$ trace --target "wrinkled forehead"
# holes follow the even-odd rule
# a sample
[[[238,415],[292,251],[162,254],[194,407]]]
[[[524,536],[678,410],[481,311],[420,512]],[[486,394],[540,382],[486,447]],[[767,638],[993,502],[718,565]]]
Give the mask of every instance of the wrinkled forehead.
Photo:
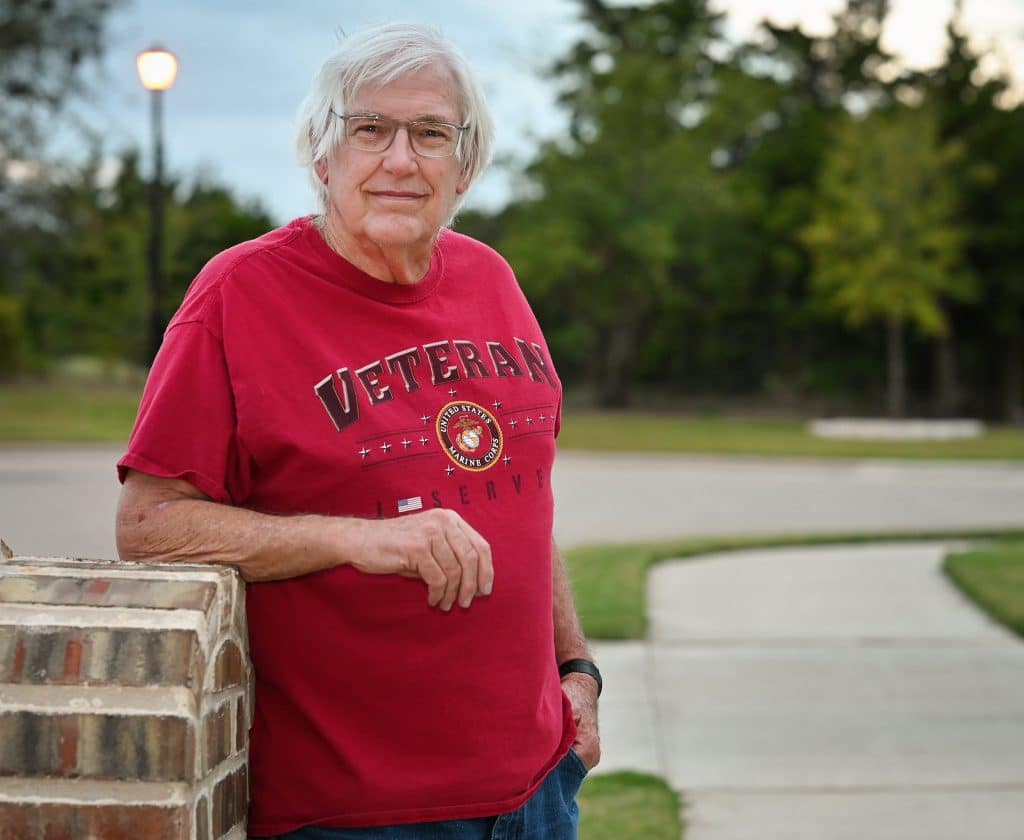
[[[461,122],[464,116],[464,108],[460,100],[457,84],[451,72],[445,67],[429,66],[402,73],[384,81],[366,81],[354,89],[344,107],[350,113],[362,111],[406,118],[419,117],[434,117],[449,121]]]

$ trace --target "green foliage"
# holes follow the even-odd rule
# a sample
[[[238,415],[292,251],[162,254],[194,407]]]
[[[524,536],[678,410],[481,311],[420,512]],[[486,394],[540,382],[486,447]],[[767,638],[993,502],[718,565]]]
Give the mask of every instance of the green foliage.
[[[30,338],[36,353],[51,358],[80,354],[145,362],[145,323],[147,299],[148,184],[140,170],[137,152],[127,151],[115,163],[116,175],[110,182],[101,175],[111,164],[97,155],[81,168],[67,168],[58,187],[53,191],[54,229],[28,238],[17,247],[23,268],[18,275]],[[160,304],[165,321],[173,313],[189,283],[208,260],[220,250],[266,232],[273,223],[258,206],[241,206],[223,186],[202,181],[185,188],[171,184],[166,205],[166,297]]]
[[[593,776],[586,780],[578,796],[581,814],[580,837],[585,840],[683,840],[679,798],[661,778],[633,772],[618,772]]]
[[[819,292],[854,326],[893,318],[913,325],[927,336],[939,336],[949,330],[942,306],[945,299],[968,300],[975,294],[974,279],[963,266],[964,234],[956,220],[957,194],[950,172],[962,156],[957,146],[940,147],[933,115],[924,109],[901,109],[897,111],[874,111],[863,119],[847,118],[840,125],[822,171],[814,221],[803,232],[814,257],[813,283]]]
[[[5,163],[9,155],[21,157],[34,154],[43,134],[43,127],[72,96],[82,91],[82,71],[87,63],[99,57],[103,50],[105,18],[118,2],[113,0],[3,0],[0,4],[0,50],[4,59],[0,64],[0,87],[4,106],[0,111],[0,164]]]
[[[944,564],[944,570],[960,588],[994,618],[1018,634],[1024,637],[1024,542],[1017,541],[948,556]]]
[[[929,338],[946,337],[950,329],[945,309],[950,301],[970,301],[976,294],[975,278],[965,266],[965,232],[958,218],[959,196],[953,174],[963,155],[958,143],[941,143],[934,114],[929,109],[905,107],[871,111],[865,118],[846,117],[836,125],[836,137],[827,154],[820,177],[812,222],[803,229],[803,238],[813,254],[812,285],[821,298],[855,329],[875,321],[887,323],[890,415],[901,416],[905,409],[904,325],[910,325]]]
[[[27,355],[27,333],[25,327],[23,309],[20,300],[10,295],[0,294],[0,378],[4,378],[20,372],[25,364]]]
[[[576,347],[570,363],[580,365],[606,405],[627,403],[644,335],[685,293],[685,266],[701,256],[689,250],[682,232],[701,212],[713,214],[715,194],[708,157],[710,150],[687,126],[686,110],[712,66],[704,51],[719,22],[700,2],[675,1],[636,7],[613,7],[597,2],[586,4],[582,14],[592,30],[554,67],[554,76],[564,84],[562,102],[570,112],[571,143],[546,145],[527,172],[540,197],[514,212],[500,246],[518,272],[528,294],[551,302],[551,316],[571,328]],[[555,328],[553,346],[571,344]]]
[[[606,406],[622,406],[642,392],[753,398],[787,412],[866,413],[878,410],[888,367],[890,405],[922,413],[960,411],[1024,424],[1024,125],[1024,107],[1011,101],[1006,80],[980,72],[986,55],[971,48],[958,17],[950,21],[945,61],[929,73],[906,73],[881,45],[888,0],[849,0],[834,16],[834,33],[812,36],[799,28],[764,24],[748,44],[724,42],[717,7],[706,0],[578,1],[584,34],[549,69],[569,122],[568,136],[543,144],[519,176],[519,198],[494,216],[465,211],[457,227],[491,243],[509,258],[539,317],[564,382]],[[122,154],[114,183],[102,178],[101,153],[83,167],[44,159],[41,122],[18,122],[32,115],[49,117],[80,89],[80,69],[102,50],[104,20],[116,0],[33,0],[0,7],[0,96],[0,294],[17,302],[5,303],[4,330],[25,338],[4,348],[6,369],[72,354],[143,359],[148,185],[134,155]],[[223,186],[203,179],[173,184],[167,214],[165,319],[201,265],[218,251],[271,227],[264,211],[238,202]]]

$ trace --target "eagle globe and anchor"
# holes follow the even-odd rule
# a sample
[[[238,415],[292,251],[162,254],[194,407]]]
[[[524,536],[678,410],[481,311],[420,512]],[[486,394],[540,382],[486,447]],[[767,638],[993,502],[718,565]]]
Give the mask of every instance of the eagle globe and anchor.
[[[484,471],[495,464],[503,451],[503,434],[495,416],[481,405],[466,401],[450,402],[442,408],[437,417],[437,435],[448,457],[461,468],[473,471]]]

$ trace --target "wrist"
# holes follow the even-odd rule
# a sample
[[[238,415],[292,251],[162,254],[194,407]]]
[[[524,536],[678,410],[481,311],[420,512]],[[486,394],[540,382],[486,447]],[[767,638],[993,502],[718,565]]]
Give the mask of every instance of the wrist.
[[[559,677],[563,680],[572,675],[578,674],[585,677],[593,680],[597,688],[597,696],[599,697],[603,688],[603,681],[600,671],[597,667],[591,660],[582,658],[573,658],[560,663],[559,668]]]

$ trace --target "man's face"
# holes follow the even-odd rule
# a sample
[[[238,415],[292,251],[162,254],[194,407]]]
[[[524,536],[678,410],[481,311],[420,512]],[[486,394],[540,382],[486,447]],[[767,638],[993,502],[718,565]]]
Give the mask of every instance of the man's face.
[[[450,215],[458,194],[466,190],[461,175],[461,162],[457,157],[433,158],[419,156],[412,150],[407,131],[402,127],[386,152],[370,152],[352,148],[343,141],[320,170],[321,178],[325,178],[329,197],[328,223],[332,236],[343,246],[354,239],[366,245],[367,240],[382,248],[406,247],[412,250],[431,246],[438,232]],[[428,119],[460,125],[462,117],[456,105],[454,84],[447,72],[427,68],[400,78],[383,87],[365,87],[347,109],[347,114],[372,113],[407,122]]]

